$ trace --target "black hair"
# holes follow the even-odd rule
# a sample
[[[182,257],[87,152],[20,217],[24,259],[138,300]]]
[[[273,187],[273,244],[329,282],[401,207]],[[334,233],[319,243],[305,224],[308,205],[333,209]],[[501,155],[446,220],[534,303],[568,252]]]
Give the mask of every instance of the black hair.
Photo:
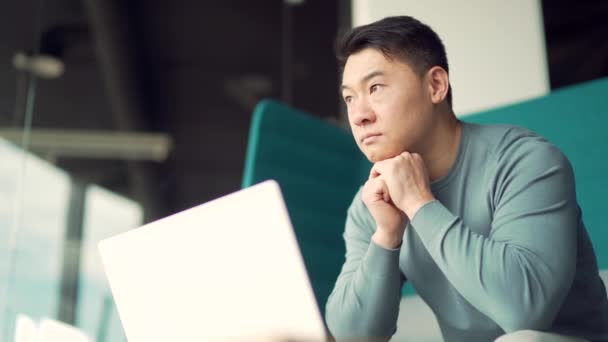
[[[343,70],[349,56],[366,48],[372,48],[381,52],[389,59],[397,58],[406,63],[420,76],[433,67],[440,66],[449,73],[449,68],[445,48],[440,38],[429,26],[410,16],[393,16],[366,25],[360,26],[353,29],[345,35],[338,39],[336,46],[336,56],[341,70]],[[452,106],[452,94],[451,85],[449,85],[447,96],[448,105]]]

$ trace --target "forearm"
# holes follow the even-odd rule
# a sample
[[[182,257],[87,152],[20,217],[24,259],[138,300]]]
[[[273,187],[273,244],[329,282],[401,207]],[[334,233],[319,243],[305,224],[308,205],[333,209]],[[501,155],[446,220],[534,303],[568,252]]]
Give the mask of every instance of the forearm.
[[[391,337],[395,332],[401,294],[401,288],[402,282],[399,267],[399,249],[387,250],[371,242],[363,258],[346,263],[326,306],[326,318],[328,326],[333,335],[338,338],[357,337]]]

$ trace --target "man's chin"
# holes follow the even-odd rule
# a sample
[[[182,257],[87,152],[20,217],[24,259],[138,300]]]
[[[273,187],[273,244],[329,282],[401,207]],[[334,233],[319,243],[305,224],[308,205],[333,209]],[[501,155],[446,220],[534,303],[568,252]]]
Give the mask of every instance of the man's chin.
[[[372,150],[364,151],[364,154],[371,163],[376,163],[380,161],[392,158],[400,154],[400,152],[396,152],[384,150],[376,149]]]

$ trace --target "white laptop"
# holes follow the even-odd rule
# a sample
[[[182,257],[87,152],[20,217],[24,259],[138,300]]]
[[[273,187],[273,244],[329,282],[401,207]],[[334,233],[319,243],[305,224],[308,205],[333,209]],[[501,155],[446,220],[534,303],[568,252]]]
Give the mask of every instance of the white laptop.
[[[126,336],[130,342],[181,341],[244,341],[268,337],[286,337],[297,340],[322,341],[326,339],[326,331],[307,274],[279,186],[274,180],[262,183],[105,240],[99,243],[100,254]]]

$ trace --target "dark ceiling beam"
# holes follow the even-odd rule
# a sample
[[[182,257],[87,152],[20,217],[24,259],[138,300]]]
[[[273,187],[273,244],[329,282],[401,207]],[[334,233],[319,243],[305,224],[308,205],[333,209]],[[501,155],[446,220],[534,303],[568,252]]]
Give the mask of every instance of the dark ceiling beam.
[[[138,63],[137,52],[137,40],[130,35],[133,31],[127,13],[126,2],[118,0],[84,0],[85,8],[89,18],[92,32],[102,76],[112,112],[117,129],[124,131],[139,131],[146,130],[146,100],[140,80],[143,79]],[[145,221],[147,222],[164,215],[166,206],[161,203],[158,192],[154,190],[157,178],[153,165],[129,161],[127,164],[130,192],[135,200],[143,206]]]

